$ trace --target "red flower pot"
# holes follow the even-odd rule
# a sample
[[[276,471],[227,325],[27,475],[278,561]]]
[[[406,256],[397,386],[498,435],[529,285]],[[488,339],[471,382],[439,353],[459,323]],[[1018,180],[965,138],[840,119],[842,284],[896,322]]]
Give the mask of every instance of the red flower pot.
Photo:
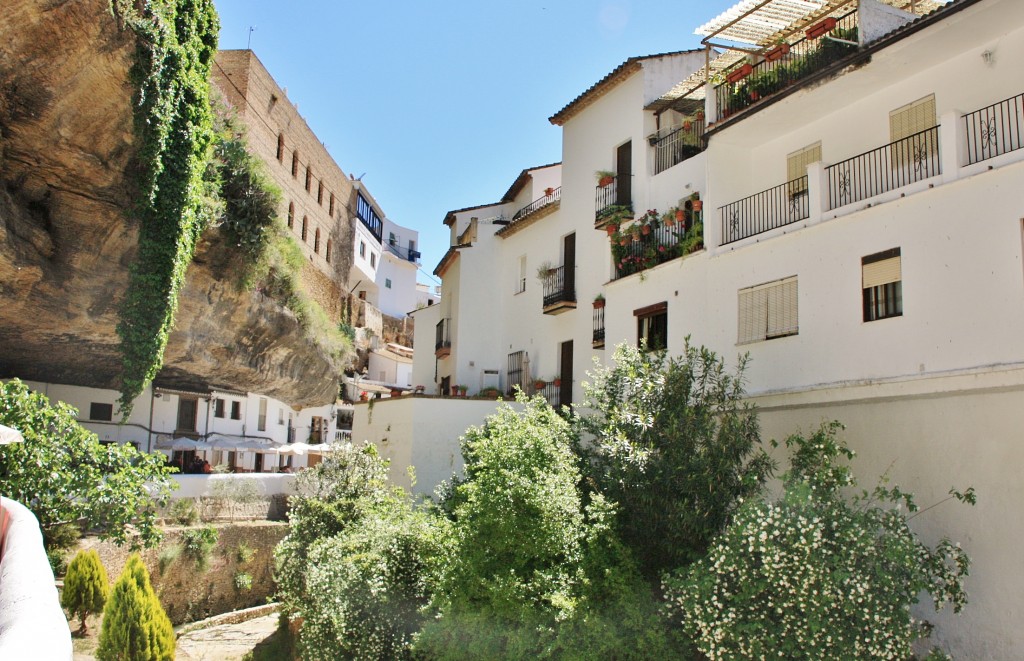
[[[835,28],[837,24],[837,20],[833,17],[827,17],[826,19],[812,26],[806,30],[806,36],[810,39],[816,39],[824,35]]]
[[[681,209],[677,209],[675,212],[675,220],[678,222],[683,222],[684,220],[684,211]]]
[[[693,210],[696,211],[701,211],[702,209],[703,204],[702,200],[697,199],[699,200],[693,200]]]
[[[644,225],[641,227],[641,231],[643,235],[649,235],[651,232],[651,227],[648,225]]]
[[[732,71],[726,78],[727,82],[731,84],[738,82],[752,73],[753,68],[750,63],[747,63],[742,66]]]
[[[764,56],[766,61],[771,62],[779,59],[786,55],[790,52],[790,48],[789,44],[781,44],[766,52]]]

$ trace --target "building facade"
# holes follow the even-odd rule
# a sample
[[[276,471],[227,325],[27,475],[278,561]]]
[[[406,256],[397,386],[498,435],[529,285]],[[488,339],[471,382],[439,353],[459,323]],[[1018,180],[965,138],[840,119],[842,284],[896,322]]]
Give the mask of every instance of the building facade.
[[[951,486],[974,486],[981,495],[977,507],[942,506],[913,522],[920,534],[932,543],[945,534],[962,542],[972,558],[971,605],[959,616],[920,612],[938,625],[935,639],[956,658],[1003,659],[1024,655],[1024,637],[1015,625],[1024,583],[1016,550],[1024,535],[1016,506],[1024,497],[1017,474],[1024,461],[1020,438],[1024,413],[1024,197],[1024,89],[1015,64],[1024,53],[1024,5],[1010,0],[962,0],[914,3],[915,15],[901,2],[789,2],[785,28],[765,19],[766,3],[745,3],[699,27],[708,49],[629,59],[550,118],[564,130],[558,206],[543,218],[517,229],[507,202],[447,214],[453,246],[435,271],[444,280],[441,304],[416,313],[418,326],[434,324],[435,355],[416,354],[414,380],[433,384],[437,393],[454,381],[482,387],[495,378],[503,391],[519,380],[537,381],[552,401],[577,402],[591,360],[609,363],[616,343],[644,343],[679,355],[688,341],[709,347],[732,363],[748,354],[747,393],[760,408],[763,437],[780,439],[836,418],[847,426],[843,437],[859,455],[853,467],[865,485],[883,474],[927,503],[942,501]],[[408,439],[388,438],[429,462],[414,429]],[[379,407],[367,432],[392,424],[387,407]],[[526,373],[511,357],[530,354]],[[496,226],[482,222],[491,216],[509,221]]]

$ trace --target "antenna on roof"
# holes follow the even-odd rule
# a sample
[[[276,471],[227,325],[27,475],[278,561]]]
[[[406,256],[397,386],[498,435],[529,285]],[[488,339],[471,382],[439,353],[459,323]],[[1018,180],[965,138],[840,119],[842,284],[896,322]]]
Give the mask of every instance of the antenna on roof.
[[[257,29],[256,26],[250,26],[249,31],[247,43],[247,50],[251,50],[251,41],[252,33]]]

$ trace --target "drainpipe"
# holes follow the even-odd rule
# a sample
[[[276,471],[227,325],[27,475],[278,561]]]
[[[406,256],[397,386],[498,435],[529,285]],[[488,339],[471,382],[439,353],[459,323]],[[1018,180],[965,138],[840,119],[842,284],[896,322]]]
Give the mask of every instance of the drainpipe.
[[[155,395],[155,389],[152,384],[150,384],[151,398],[149,416],[149,423],[147,431],[147,453],[152,453],[152,437],[153,419]]]

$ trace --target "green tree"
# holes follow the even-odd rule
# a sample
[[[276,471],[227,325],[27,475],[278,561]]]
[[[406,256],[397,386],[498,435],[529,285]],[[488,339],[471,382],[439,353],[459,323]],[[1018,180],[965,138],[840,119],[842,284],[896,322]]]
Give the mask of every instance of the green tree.
[[[106,606],[96,656],[99,661],[173,661],[175,652],[175,635],[169,619],[162,607],[150,583],[148,573],[138,554],[132,554],[115,584]]]
[[[757,493],[773,469],[772,461],[760,447],[759,426],[755,409],[742,402],[745,359],[741,359],[735,373],[726,372],[724,361],[709,349],[692,347],[687,340],[684,354],[678,358],[626,345],[617,346],[612,367],[597,366],[584,390],[586,399],[576,420],[583,441],[577,449],[585,459],[586,484],[618,505],[618,527],[622,541],[632,549],[646,578],[655,583],[662,573],[693,562],[703,556],[711,540],[722,531],[741,500]]]
[[[809,438],[794,435],[785,442],[793,452],[792,467],[784,477],[785,495],[775,503],[758,498],[745,503],[705,559],[666,579],[665,588],[671,612],[706,657],[725,660],[776,657],[791,659],[910,659],[912,642],[927,633],[927,625],[911,617],[911,608],[924,592],[931,595],[936,609],[949,602],[958,613],[967,601],[962,584],[970,566],[965,552],[945,538],[933,548],[921,542],[907,524],[918,510],[911,495],[883,485],[845,501],[842,492],[857,486],[846,463],[854,454],[837,438],[838,422],[825,425]],[[951,497],[974,504],[973,489],[962,494],[951,489]]]
[[[162,455],[140,453],[128,444],[102,445],[96,436],[76,423],[76,410],[63,403],[51,404],[45,396],[32,391],[18,379],[0,383],[0,423],[19,429],[26,441],[0,448],[0,490],[5,496],[22,502],[36,514],[48,543],[55,539],[46,532],[73,523],[98,530],[102,539],[113,539],[117,544],[151,545],[161,537],[157,522],[158,509],[169,497],[173,483]]]
[[[451,516],[451,548],[442,562],[432,606],[436,616],[427,622],[416,643],[416,650],[427,658],[446,659],[481,658],[672,658],[652,597],[626,550],[613,535],[613,507],[598,494],[587,504],[579,488],[580,474],[572,447],[573,429],[540,397],[519,401],[526,406],[520,414],[505,404],[479,428],[470,428],[461,442],[466,478],[457,480],[443,504]]]
[[[107,574],[98,554],[93,548],[87,551],[79,551],[69,565],[61,595],[61,606],[68,610],[71,617],[80,617],[80,633],[84,635],[87,631],[86,619],[91,614],[102,612],[109,593],[109,583]]]

